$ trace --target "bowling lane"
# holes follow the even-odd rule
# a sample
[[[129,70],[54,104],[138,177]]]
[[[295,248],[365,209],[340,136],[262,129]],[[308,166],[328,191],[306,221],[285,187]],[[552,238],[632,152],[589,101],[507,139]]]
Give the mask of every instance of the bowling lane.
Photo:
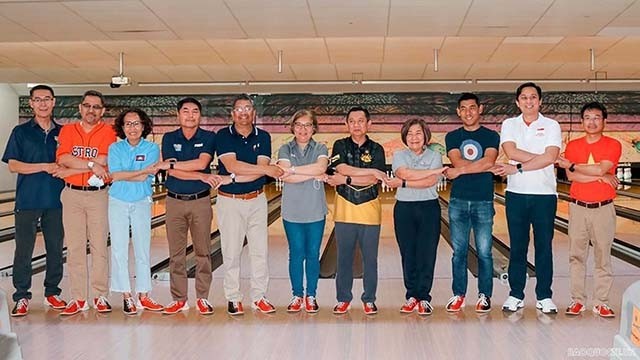
[[[622,207],[637,211],[640,211],[640,198],[628,196],[618,193],[614,200],[616,206]],[[557,190],[559,193],[563,193],[567,195],[569,194],[570,184],[564,183],[559,181],[557,185]],[[503,184],[502,191],[506,188],[506,184]],[[629,191],[632,189],[628,189],[625,191]]]

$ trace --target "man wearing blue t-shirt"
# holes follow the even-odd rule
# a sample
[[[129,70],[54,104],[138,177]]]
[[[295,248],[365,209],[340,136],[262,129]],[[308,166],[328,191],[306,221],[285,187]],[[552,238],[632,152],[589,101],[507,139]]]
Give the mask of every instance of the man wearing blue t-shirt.
[[[452,284],[453,296],[446,305],[446,310],[450,312],[458,312],[464,307],[467,287],[467,260],[471,229],[473,229],[476,250],[478,255],[478,286],[479,294],[475,309],[479,313],[489,312],[491,308],[490,298],[493,290],[492,228],[495,211],[493,205],[493,177],[489,169],[493,167],[497,158],[500,138],[497,132],[480,125],[480,117],[484,108],[475,94],[463,93],[458,100],[457,114],[462,121],[463,126],[446,134],[445,138],[447,153],[453,167],[446,170],[445,174],[452,182],[452,186],[449,207],[450,234],[454,252],[452,259],[453,282]]]

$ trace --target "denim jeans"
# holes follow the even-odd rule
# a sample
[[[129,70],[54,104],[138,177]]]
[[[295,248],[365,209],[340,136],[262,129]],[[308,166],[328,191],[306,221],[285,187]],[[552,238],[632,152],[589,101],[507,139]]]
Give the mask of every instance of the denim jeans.
[[[554,223],[557,206],[557,195],[543,195],[521,194],[507,191],[505,195],[506,205],[506,214],[510,243],[510,258],[508,270],[510,289],[510,295],[519,299],[524,299],[524,290],[526,283],[527,255],[530,238],[530,228],[533,227],[535,254],[536,284],[535,292],[538,300],[552,297],[553,264],[552,243],[554,232]]]
[[[13,271],[13,284],[16,290],[12,300],[17,301],[23,298],[31,299],[32,295],[30,291],[32,280],[32,261],[38,220],[40,220],[46,253],[46,269],[44,282],[45,296],[60,295],[61,291],[59,284],[63,276],[63,263],[62,259],[63,241],[62,209],[16,210],[15,215],[15,242],[16,246],[14,254]]]
[[[109,196],[109,224],[111,243],[111,291],[118,292],[131,292],[128,257],[129,253],[129,225],[131,225],[131,235],[135,259],[136,292],[141,293],[151,292],[150,261],[151,217],[151,200],[147,198],[134,202],[125,202]]]
[[[467,264],[470,236],[472,229],[475,240],[475,247],[478,257],[478,291],[488,297],[492,297],[493,282],[492,234],[493,220],[495,213],[493,201],[470,201],[451,198],[448,209],[450,228],[450,235],[453,248],[452,267],[453,279],[452,286],[453,294],[462,296],[466,295],[468,279]]]
[[[301,297],[305,295],[303,283],[303,278],[305,274],[307,281],[306,296],[316,296],[320,265],[319,258],[319,251],[324,231],[325,219],[319,221],[307,223],[290,222],[283,219],[284,228],[289,245],[289,273],[293,295]]]

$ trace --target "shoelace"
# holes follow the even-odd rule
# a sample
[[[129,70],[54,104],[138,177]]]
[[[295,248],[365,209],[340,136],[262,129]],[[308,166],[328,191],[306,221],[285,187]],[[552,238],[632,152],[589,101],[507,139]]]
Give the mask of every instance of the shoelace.
[[[212,306],[208,300],[206,299],[200,299],[200,303],[204,306],[208,308],[212,308]]]
[[[423,308],[428,309],[432,311],[433,309],[431,305],[428,301],[424,300],[420,301],[420,304]]]
[[[302,303],[302,298],[297,296],[293,296],[290,302],[290,305],[301,305]]]
[[[411,298],[406,301],[405,306],[409,306],[412,307],[416,305],[417,304],[417,300],[415,298]]]
[[[131,310],[135,309],[135,304],[133,300],[133,298],[129,297],[131,298],[125,298],[124,300],[129,310]]]
[[[313,307],[317,306],[316,300],[314,296],[308,296],[307,299],[308,304]]]
[[[23,298],[18,301],[17,306],[18,308],[23,307],[27,307],[28,305],[28,300]]]
[[[108,304],[106,298],[102,296],[99,296],[97,301],[96,304],[96,305],[100,305],[107,306]]]
[[[142,302],[143,301],[151,303],[153,305],[159,305],[159,303],[153,299],[149,297],[141,297],[138,299]]]
[[[374,303],[370,302],[368,302],[364,305],[368,308],[369,308],[373,309],[374,307]]]
[[[480,304],[483,306],[488,306],[488,302],[486,296],[482,295],[481,295],[479,299]]]

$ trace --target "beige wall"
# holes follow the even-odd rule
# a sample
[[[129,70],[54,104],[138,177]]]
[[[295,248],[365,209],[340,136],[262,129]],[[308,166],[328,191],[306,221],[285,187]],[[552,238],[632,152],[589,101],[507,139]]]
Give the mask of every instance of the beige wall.
[[[12,87],[7,84],[0,84],[0,150],[3,155],[9,137],[14,126],[18,125],[18,105],[19,97]],[[10,173],[6,164],[3,161],[0,165],[0,191],[9,190],[14,190],[16,185],[16,176]]]

